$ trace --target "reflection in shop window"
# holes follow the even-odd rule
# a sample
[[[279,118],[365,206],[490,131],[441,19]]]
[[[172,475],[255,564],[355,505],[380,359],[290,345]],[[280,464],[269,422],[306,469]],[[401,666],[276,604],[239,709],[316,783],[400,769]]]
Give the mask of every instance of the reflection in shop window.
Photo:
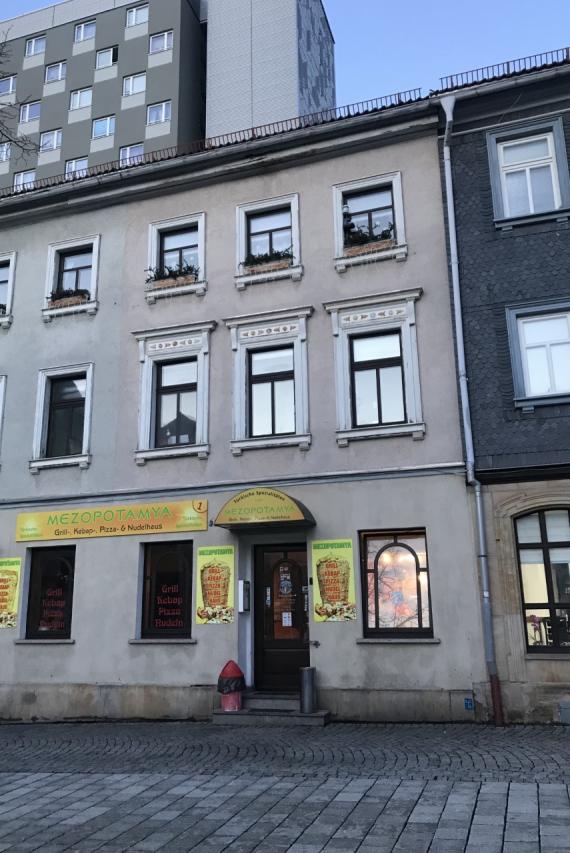
[[[362,535],[361,547],[363,556],[363,597],[367,604],[365,635],[370,636],[388,634],[433,636],[432,626],[426,541],[424,532],[387,533],[366,533]]]
[[[527,648],[531,651],[557,650],[570,652],[570,512],[566,509],[552,509],[539,511],[520,518],[515,521]]]
[[[32,552],[27,619],[26,639],[69,639],[71,635],[71,624],[75,555],[75,546],[70,547],[37,549]]]
[[[191,634],[191,611],[192,541],[145,545],[142,621],[141,638],[155,638],[168,637],[189,638]]]

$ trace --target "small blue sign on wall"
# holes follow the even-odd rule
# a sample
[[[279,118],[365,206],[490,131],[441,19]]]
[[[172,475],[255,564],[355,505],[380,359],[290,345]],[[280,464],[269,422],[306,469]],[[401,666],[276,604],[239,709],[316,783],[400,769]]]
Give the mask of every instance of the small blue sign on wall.
[[[474,702],[473,698],[465,698],[464,701],[464,707],[466,711],[473,711],[474,709]]]

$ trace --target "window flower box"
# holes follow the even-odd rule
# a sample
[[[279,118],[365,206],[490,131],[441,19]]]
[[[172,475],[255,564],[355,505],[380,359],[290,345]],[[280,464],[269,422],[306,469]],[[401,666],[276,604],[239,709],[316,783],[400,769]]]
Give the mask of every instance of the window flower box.
[[[151,281],[146,283],[146,291],[153,291],[162,289],[183,287],[195,284],[198,280],[197,274],[193,273],[188,275],[173,276],[166,278]]]
[[[384,251],[395,247],[396,243],[395,239],[389,238],[351,245],[345,246],[343,252],[344,257],[356,257],[360,255]]]
[[[243,264],[242,267],[244,275],[249,275],[264,274],[289,269],[292,265],[292,259],[278,259],[258,264]]]
[[[48,309],[55,309],[66,308],[84,304],[90,300],[91,296],[89,291],[85,290],[78,290],[74,292],[66,291],[56,292],[52,292],[48,298]]]

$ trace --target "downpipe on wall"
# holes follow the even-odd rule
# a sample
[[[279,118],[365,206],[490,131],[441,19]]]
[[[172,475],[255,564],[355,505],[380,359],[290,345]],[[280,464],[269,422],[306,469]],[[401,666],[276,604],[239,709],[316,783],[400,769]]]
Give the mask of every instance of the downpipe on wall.
[[[461,407],[466,459],[467,482],[474,490],[476,514],[478,560],[482,590],[482,615],[486,664],[489,677],[494,721],[496,725],[504,725],[501,684],[498,673],[494,638],[486,528],[481,484],[475,477],[475,459],[465,354],[461,301],[459,266],[450,142],[453,124],[453,118],[456,96],[450,95],[441,98],[440,103],[445,113],[446,123],[444,142],[444,174],[449,237],[453,300]]]

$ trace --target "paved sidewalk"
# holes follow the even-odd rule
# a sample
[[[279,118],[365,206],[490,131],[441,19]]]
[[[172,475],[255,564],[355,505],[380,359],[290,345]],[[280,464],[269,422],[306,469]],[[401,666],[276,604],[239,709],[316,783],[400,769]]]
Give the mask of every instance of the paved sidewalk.
[[[494,853],[559,853],[570,848],[570,731],[564,728],[524,727],[503,730],[465,725],[332,725],[322,730],[285,728],[240,729],[189,723],[112,723],[106,724],[0,725],[0,852],[129,851],[268,853]]]

